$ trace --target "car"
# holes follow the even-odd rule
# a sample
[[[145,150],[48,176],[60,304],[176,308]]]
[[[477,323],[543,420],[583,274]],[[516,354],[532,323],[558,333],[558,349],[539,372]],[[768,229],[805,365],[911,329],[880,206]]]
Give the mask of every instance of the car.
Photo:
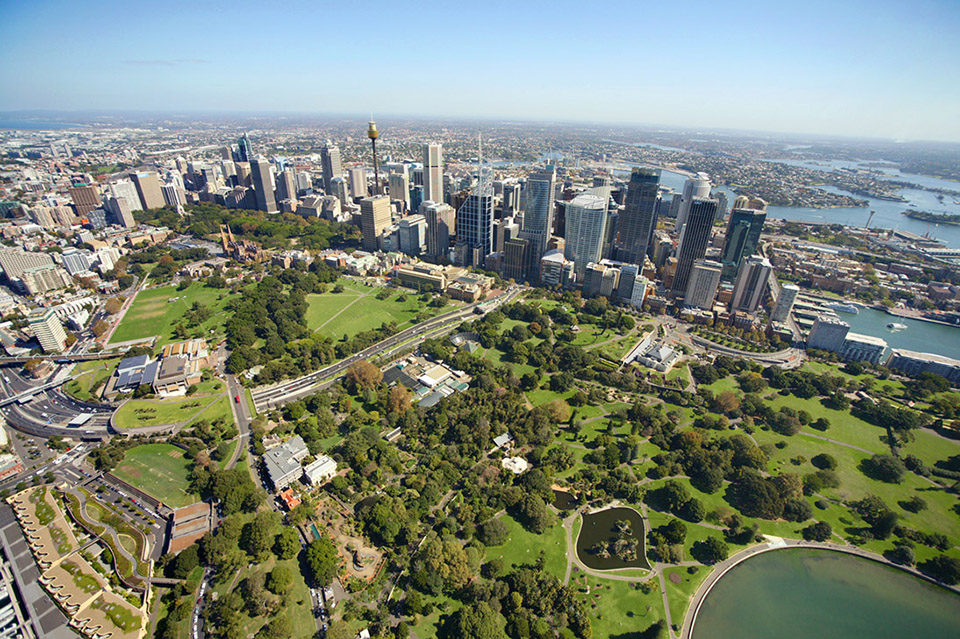
[[[236,394],[235,397],[235,403],[239,404],[240,402],[239,394]]]

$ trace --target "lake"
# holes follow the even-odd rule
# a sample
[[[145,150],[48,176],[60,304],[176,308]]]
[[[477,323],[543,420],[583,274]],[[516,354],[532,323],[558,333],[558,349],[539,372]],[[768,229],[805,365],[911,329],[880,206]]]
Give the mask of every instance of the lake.
[[[767,552],[751,558],[733,568],[717,582],[701,606],[692,631],[692,639],[851,639],[856,638],[889,639],[957,637],[960,626],[960,597],[945,589],[919,579],[897,569],[839,552],[805,549],[788,549]]]
[[[576,551],[579,558],[586,566],[598,570],[605,570],[636,567],[649,569],[649,565],[645,559],[644,526],[640,514],[632,508],[618,507],[582,515],[582,526],[576,542]],[[630,523],[630,533],[624,538],[637,541],[636,559],[624,560],[611,553],[609,557],[604,557],[596,553],[594,549],[600,543],[607,543],[611,547],[619,538],[616,522],[620,519]]]

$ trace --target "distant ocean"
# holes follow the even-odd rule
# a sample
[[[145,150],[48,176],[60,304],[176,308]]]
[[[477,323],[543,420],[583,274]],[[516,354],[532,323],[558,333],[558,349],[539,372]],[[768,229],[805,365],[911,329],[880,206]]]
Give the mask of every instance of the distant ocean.
[[[53,130],[73,128],[84,128],[85,125],[74,123],[52,121],[36,120],[0,120],[0,129],[44,130]]]

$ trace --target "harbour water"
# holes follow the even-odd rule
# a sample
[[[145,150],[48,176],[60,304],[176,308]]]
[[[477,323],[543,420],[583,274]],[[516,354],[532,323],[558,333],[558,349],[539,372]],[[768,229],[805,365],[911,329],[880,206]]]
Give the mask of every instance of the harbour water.
[[[960,623],[960,597],[940,587],[928,583],[899,570],[864,559],[830,551],[803,549],[788,549],[764,553],[739,564],[719,580],[703,602],[693,627],[692,639],[810,639],[837,638],[903,639],[909,637],[956,637]]]
[[[922,352],[932,353],[960,360],[960,327],[956,327],[899,317],[869,308],[862,308],[858,314],[838,313],[839,317],[851,325],[851,331],[885,339],[891,348],[899,348]],[[893,332],[885,326],[890,323],[900,323],[906,325],[907,329]]]

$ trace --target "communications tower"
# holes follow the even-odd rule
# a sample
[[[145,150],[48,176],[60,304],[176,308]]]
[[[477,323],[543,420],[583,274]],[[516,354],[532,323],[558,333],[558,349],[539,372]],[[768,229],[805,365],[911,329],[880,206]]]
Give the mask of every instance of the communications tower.
[[[371,118],[369,124],[367,133],[368,137],[371,141],[372,147],[375,178],[375,186],[374,195],[380,195],[380,191],[381,187],[379,182],[378,161],[376,146],[376,141],[379,136],[375,121]]]

